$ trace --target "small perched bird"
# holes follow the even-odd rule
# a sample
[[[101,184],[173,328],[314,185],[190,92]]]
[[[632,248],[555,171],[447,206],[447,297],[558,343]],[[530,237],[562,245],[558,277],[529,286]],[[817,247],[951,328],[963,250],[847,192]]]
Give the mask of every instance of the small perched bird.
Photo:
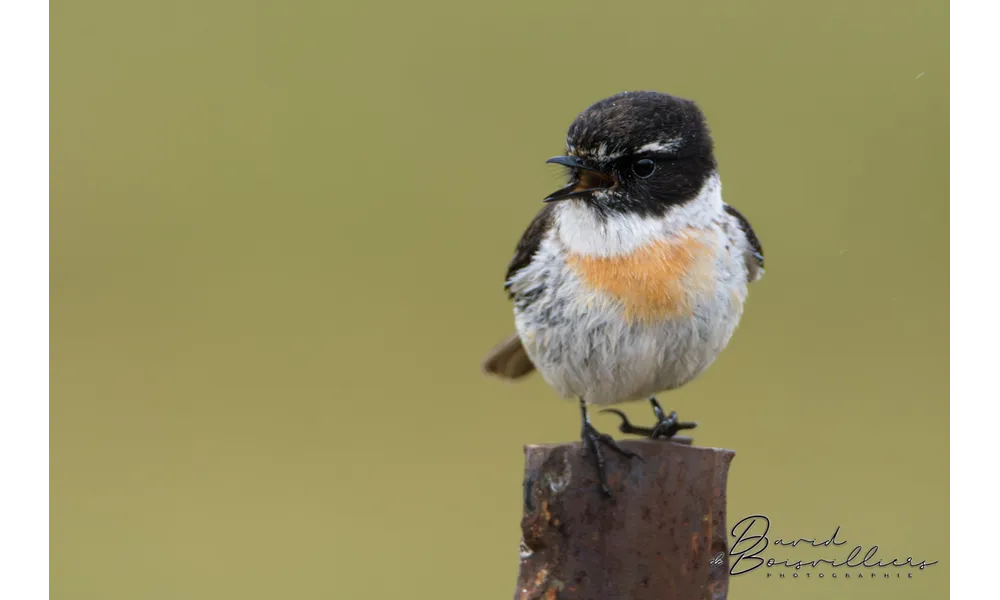
[[[611,495],[605,478],[602,445],[631,458],[636,455],[619,447],[609,435],[599,433],[588,420],[587,407],[648,398],[658,422],[651,428],[634,427],[621,411],[608,409],[622,417],[621,431],[665,440],[697,424],[678,421],[676,413],[665,414],[653,394],[680,387],[702,373],[727,345],[741,317],[749,283],[763,276],[763,250],[746,217],[723,202],[713,143],[702,113],[694,102],[654,91],[624,92],[597,102],[579,115],[567,131],[566,154],[547,160],[568,169],[568,185],[545,198],[545,205],[521,237],[507,271],[505,288],[513,300],[516,334],[496,347],[484,361],[484,371],[509,379],[519,379],[536,369],[562,396],[579,398],[584,446],[594,457],[602,492]]]

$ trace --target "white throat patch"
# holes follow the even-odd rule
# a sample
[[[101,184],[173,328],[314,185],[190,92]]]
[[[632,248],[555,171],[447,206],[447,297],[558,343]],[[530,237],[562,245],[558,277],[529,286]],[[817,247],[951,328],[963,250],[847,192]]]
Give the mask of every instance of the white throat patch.
[[[712,174],[695,198],[683,204],[671,207],[663,217],[644,217],[632,214],[613,214],[603,218],[592,208],[581,200],[572,200],[561,203],[556,213],[556,236],[572,253],[589,256],[609,257],[627,254],[655,240],[668,238],[692,227],[708,227],[723,211],[720,180],[717,174]]]

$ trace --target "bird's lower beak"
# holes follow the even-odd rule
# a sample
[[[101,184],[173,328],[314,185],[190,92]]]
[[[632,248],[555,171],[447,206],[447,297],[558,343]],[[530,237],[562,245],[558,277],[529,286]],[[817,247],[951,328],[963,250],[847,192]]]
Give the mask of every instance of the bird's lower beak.
[[[599,190],[611,187],[615,183],[613,178],[596,167],[577,157],[571,156],[558,156],[548,159],[546,163],[559,164],[577,170],[573,183],[545,197],[542,202],[550,202],[585,196]]]

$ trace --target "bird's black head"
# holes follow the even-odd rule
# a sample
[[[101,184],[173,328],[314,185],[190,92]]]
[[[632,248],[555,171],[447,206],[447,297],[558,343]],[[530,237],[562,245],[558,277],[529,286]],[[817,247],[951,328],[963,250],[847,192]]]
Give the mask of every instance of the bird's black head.
[[[554,157],[548,161],[569,167],[571,174],[571,184],[546,198],[547,202],[575,198],[586,202],[602,213],[631,213],[645,215],[662,215],[670,206],[680,204],[695,197],[716,168],[712,140],[702,113],[692,101],[656,92],[641,91],[620,93],[595,103],[578,116],[567,131],[567,156]]]

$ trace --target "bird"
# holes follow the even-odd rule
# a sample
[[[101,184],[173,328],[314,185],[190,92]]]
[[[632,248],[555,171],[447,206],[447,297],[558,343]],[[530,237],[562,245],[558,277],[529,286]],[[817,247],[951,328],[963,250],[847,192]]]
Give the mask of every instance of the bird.
[[[514,381],[537,371],[560,396],[579,399],[583,448],[592,455],[602,494],[612,496],[606,477],[604,448],[630,458],[638,456],[592,426],[587,408],[648,399],[657,422],[651,427],[635,427],[619,409],[604,409],[621,417],[620,431],[665,441],[698,423],[679,421],[676,411],[664,412],[655,395],[684,386],[705,371],[728,344],[742,316],[749,285],[764,275],[764,251],[745,215],[724,202],[714,145],[704,114],[693,101],[656,91],[629,91],[600,100],[579,113],[567,131],[564,154],[546,160],[565,169],[568,184],[543,199],[543,207],[524,232],[508,266],[504,287],[513,303],[515,333],[495,347],[482,363],[486,373]]]

